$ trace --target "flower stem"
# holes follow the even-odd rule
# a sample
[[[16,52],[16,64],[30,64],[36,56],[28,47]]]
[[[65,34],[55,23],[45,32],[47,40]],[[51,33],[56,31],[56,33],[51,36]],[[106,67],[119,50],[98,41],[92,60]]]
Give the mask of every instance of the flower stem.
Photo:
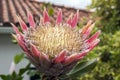
[[[60,79],[56,76],[53,76],[43,75],[41,80],[73,80],[69,78],[64,79]]]
[[[56,78],[58,77],[54,76],[43,75],[42,78],[42,80],[56,80],[60,80]]]

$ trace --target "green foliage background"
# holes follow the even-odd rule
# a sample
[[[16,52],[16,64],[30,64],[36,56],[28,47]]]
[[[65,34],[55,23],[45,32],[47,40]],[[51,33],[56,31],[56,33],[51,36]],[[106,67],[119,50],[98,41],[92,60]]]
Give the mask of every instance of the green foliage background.
[[[120,29],[120,1],[118,0],[92,0],[92,3],[89,7],[89,9],[95,9],[94,17],[98,17],[102,20],[99,22],[99,25],[103,26],[105,28],[101,28],[106,32],[113,32],[113,30],[115,30]]]
[[[96,30],[101,29],[102,33],[100,36],[101,41],[99,45],[100,46],[97,46],[94,50],[90,52],[86,59],[88,59],[98,56],[100,56],[100,60],[97,65],[95,69],[91,72],[80,78],[80,80],[120,80],[120,1],[118,0],[92,0],[92,4],[87,8],[91,9],[95,9],[95,12],[92,14],[94,19],[99,19],[95,21],[97,21],[96,28],[97,26]]]

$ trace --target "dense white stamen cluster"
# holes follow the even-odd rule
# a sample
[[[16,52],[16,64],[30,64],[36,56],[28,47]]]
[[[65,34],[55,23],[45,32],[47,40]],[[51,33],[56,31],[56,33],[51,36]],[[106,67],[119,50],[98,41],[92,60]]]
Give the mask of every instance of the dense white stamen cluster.
[[[34,30],[35,31],[29,30],[26,34],[26,39],[28,42],[32,42],[35,46],[36,45],[39,50],[44,53],[49,55],[49,56],[53,57],[58,54],[59,54],[59,52],[63,50],[64,49],[65,49],[72,53],[79,53],[83,46],[81,45],[83,45],[83,41],[81,36],[82,36],[79,32],[78,30],[71,28],[69,27],[71,26],[64,25],[56,26],[54,27],[50,25],[48,25],[44,26],[46,25],[38,27]]]

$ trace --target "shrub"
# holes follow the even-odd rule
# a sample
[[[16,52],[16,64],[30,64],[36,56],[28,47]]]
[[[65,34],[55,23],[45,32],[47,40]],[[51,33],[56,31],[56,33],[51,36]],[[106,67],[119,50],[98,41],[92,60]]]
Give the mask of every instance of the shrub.
[[[89,7],[89,9],[95,9],[94,17],[99,17],[100,18],[99,25],[103,26],[102,29],[103,31],[108,32],[113,32],[119,29],[120,31],[120,1],[118,0],[92,0],[92,3]]]

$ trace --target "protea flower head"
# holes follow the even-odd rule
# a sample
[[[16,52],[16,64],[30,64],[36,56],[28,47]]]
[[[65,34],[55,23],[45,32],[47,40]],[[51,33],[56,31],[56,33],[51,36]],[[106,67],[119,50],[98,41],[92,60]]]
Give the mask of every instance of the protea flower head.
[[[69,72],[77,63],[80,60],[90,51],[98,44],[100,40],[98,38],[100,31],[98,31],[90,37],[89,37],[93,27],[94,27],[94,23],[92,21],[88,21],[87,25],[83,27],[83,28],[79,30],[76,28],[78,20],[79,13],[77,10],[77,13],[72,17],[71,15],[66,22],[62,22],[62,10],[59,10],[55,24],[51,24],[50,22],[50,18],[45,8],[43,12],[43,17],[41,17],[40,24],[38,25],[36,24],[32,15],[28,10],[27,12],[29,25],[30,25],[29,27],[25,24],[23,20],[19,17],[18,18],[22,32],[20,32],[18,28],[13,24],[12,23],[13,28],[16,33],[16,35],[13,35],[22,49],[23,49],[26,54],[28,58],[35,67],[42,73],[46,75],[52,76],[56,76],[63,75]]]

